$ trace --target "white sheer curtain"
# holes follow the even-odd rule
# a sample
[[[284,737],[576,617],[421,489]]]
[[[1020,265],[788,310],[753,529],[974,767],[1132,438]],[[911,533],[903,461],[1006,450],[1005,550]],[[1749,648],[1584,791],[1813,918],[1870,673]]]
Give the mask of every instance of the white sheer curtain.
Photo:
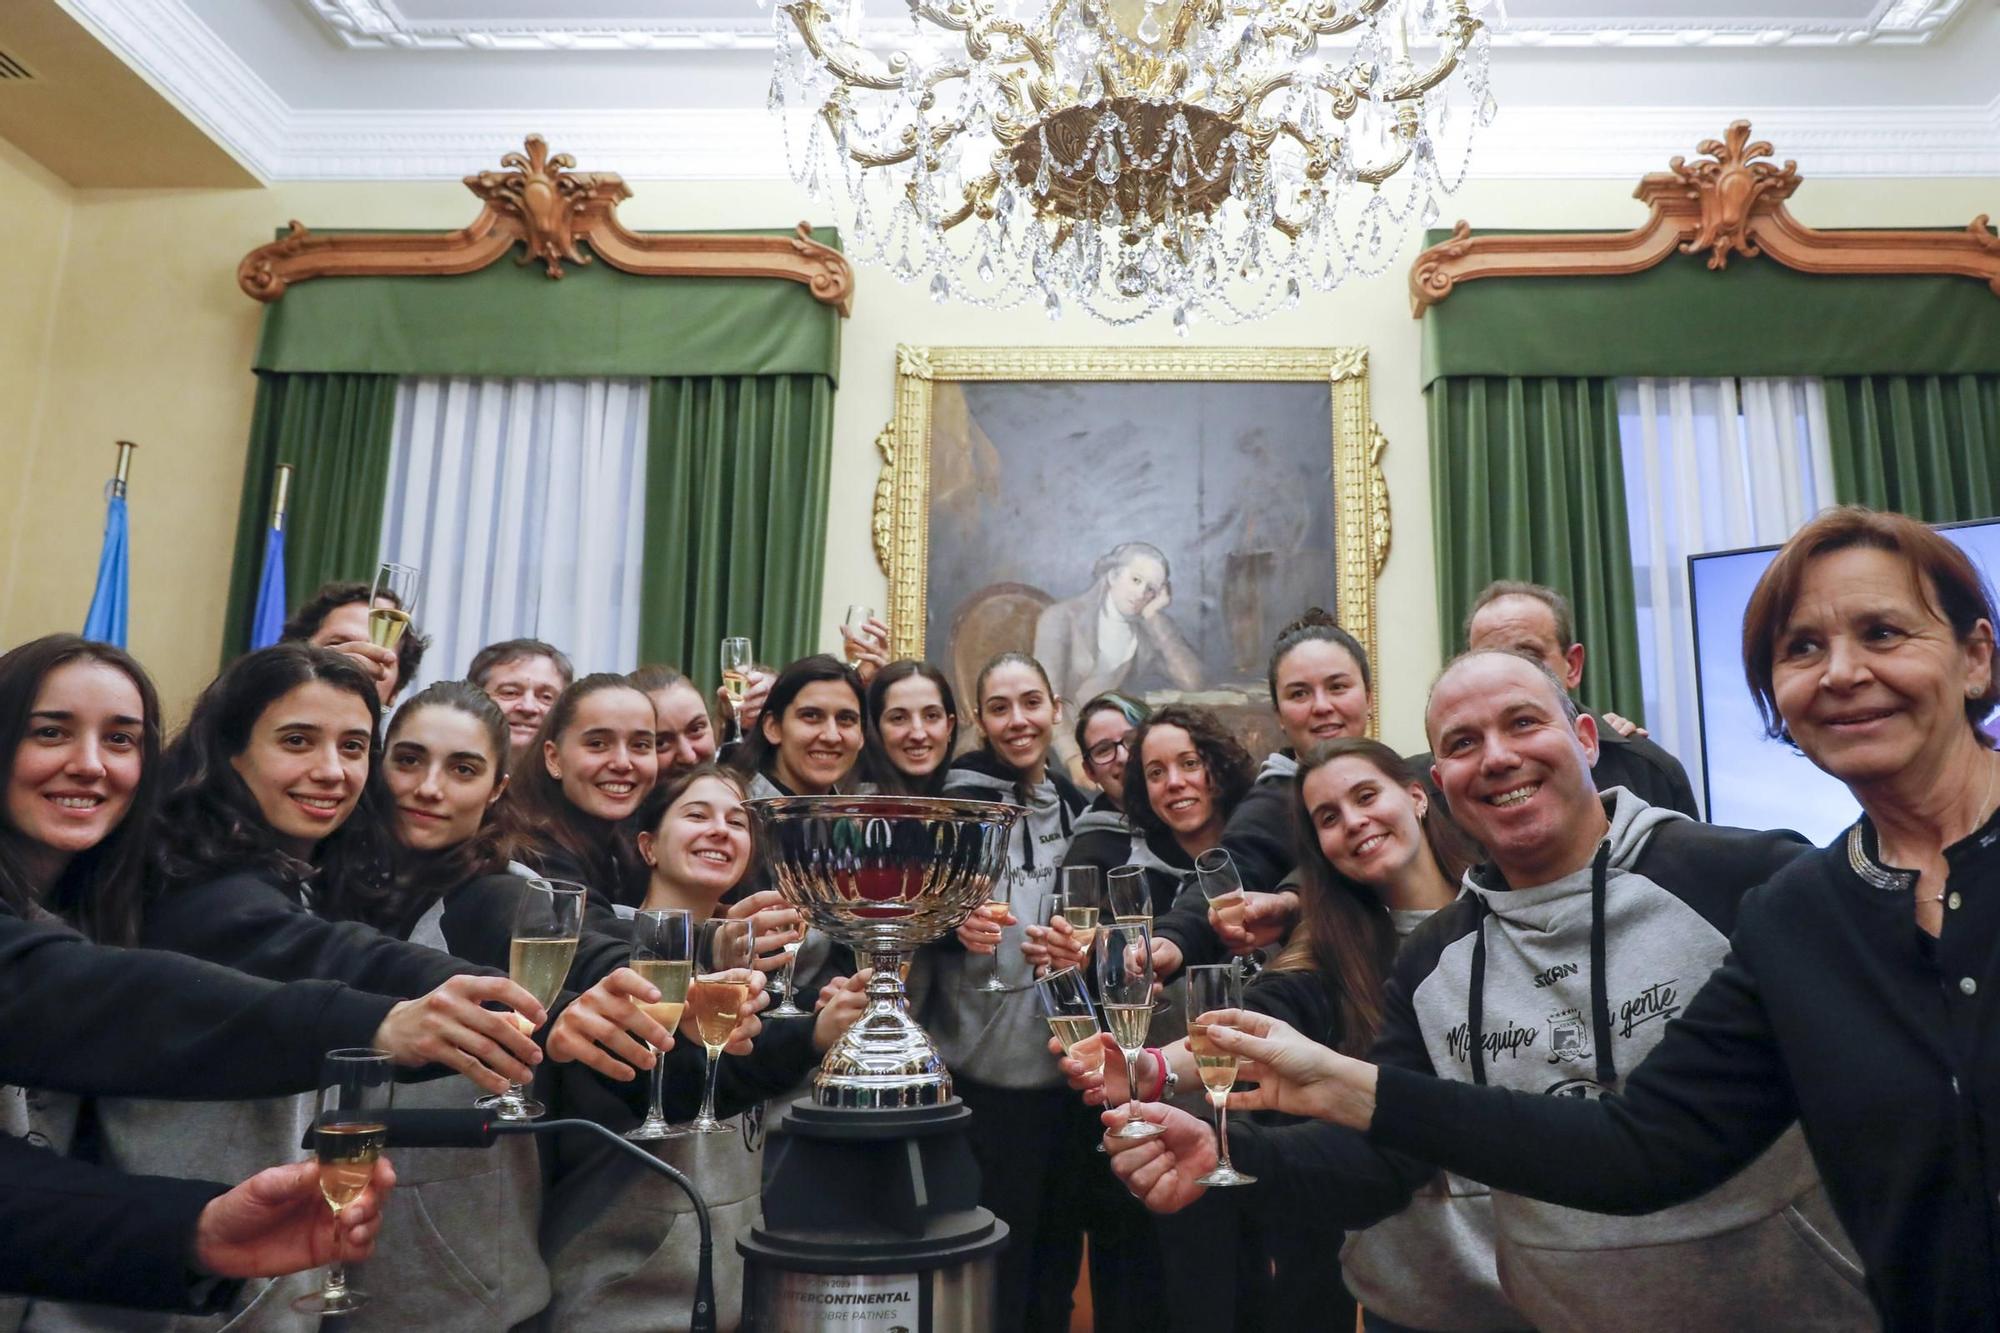
[[[1654,740],[1682,761],[1705,808],[1687,565],[1689,555],[1782,542],[1818,510],[1835,502],[1822,384],[1816,379],[1677,379],[1621,380],[1618,391],[1647,727]]]
[[[645,380],[494,379],[417,377],[399,383],[382,546],[384,559],[415,565],[423,572],[417,623],[433,640],[415,685],[461,676],[475,651],[491,641],[526,636],[544,639],[569,653],[579,672],[631,669],[636,666],[649,386]]]

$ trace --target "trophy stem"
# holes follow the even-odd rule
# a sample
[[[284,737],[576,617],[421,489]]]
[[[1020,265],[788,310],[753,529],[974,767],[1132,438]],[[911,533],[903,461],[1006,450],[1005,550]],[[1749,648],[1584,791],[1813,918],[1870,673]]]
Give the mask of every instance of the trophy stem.
[[[937,1105],[951,1097],[952,1080],[933,1042],[909,1014],[903,978],[909,958],[903,951],[872,951],[857,958],[874,969],[867,990],[869,1007],[828,1052],[814,1078],[814,1101],[821,1106],[881,1109]]]

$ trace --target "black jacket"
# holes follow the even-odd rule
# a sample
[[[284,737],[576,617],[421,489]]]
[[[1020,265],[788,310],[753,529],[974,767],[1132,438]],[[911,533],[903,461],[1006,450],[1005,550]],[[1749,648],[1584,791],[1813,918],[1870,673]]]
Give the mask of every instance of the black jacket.
[[[1889,1331],[1990,1329],[2000,1302],[2000,945],[2000,815],[1948,850],[1944,927],[1934,941],[1912,924],[1911,875],[1878,865],[1873,830],[1865,819],[1828,847],[1795,863],[1745,899],[1731,937],[1732,952],[1617,1095],[1593,1101],[1515,1095],[1382,1069],[1372,1139],[1519,1193],[1602,1212],[1641,1213],[1701,1194],[1759,1152],[1796,1116],[1802,1125],[1834,1206],[1864,1261],[1870,1297]]]
[[[177,954],[97,946],[61,924],[27,921],[0,909],[0,1081],[87,1094],[265,1098],[315,1087],[323,1052],[334,1047],[367,1046],[395,1001],[325,980],[280,986]],[[189,1268],[193,1230],[202,1207],[226,1186],[135,1176],[72,1160],[0,1134],[0,1293],[200,1312],[227,1307],[239,1285],[202,1278]],[[144,1023],[145,1040],[134,1040],[135,1022]]]
[[[247,870],[204,883],[174,888],[147,902],[141,928],[141,943],[214,961],[252,975],[287,981],[311,978],[339,980],[362,989],[406,999],[424,995],[456,974],[491,972],[360,923],[328,921],[312,913],[272,875]]]

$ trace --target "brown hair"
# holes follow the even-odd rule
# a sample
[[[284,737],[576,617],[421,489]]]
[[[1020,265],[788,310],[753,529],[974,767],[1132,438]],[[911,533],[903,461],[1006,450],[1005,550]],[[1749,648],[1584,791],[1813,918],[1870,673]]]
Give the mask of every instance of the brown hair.
[[[1250,790],[1256,775],[1256,761],[1210,709],[1168,703],[1140,721],[1128,741],[1128,760],[1125,771],[1123,811],[1131,824],[1141,832],[1171,836],[1171,830],[1150,804],[1141,755],[1146,738],[1157,728],[1171,725],[1186,732],[1203,764],[1217,811],[1225,821]]]
[[[1322,608],[1316,606],[1309,608],[1299,617],[1280,630],[1274,644],[1267,671],[1267,682],[1274,707],[1278,702],[1278,673],[1283,660],[1295,649],[1306,642],[1319,641],[1332,643],[1346,651],[1355,662],[1364,693],[1372,694],[1372,678],[1367,654],[1356,638],[1339,625],[1333,616]]]
[[[1399,944],[1389,912],[1375,892],[1340,873],[1322,852],[1303,794],[1303,782],[1321,766],[1347,756],[1360,757],[1401,788],[1420,783],[1419,775],[1406,760],[1380,741],[1347,736],[1317,745],[1300,760],[1293,784],[1292,806],[1302,919],[1292,941],[1272,966],[1274,970],[1316,971],[1336,997],[1340,1021],[1339,1051],[1359,1057],[1366,1054],[1382,1027],[1384,988]],[[1479,856],[1478,848],[1457,824],[1441,799],[1430,799],[1420,823],[1434,860],[1448,882],[1456,884]]]
[[[1820,556],[1855,547],[1885,551],[1899,558],[1907,568],[1916,597],[1950,627],[1960,644],[1969,641],[1979,621],[1995,622],[1994,594],[1976,566],[1960,547],[1926,524],[1902,514],[1844,505],[1825,511],[1801,528],[1784,544],[1755,587],[1744,614],[1742,649],[1745,676],[1770,738],[1792,742],[1776,704],[1773,681],[1776,645],[1796,606],[1808,566]],[[1964,701],[1968,723],[1975,728],[2000,699],[2000,673],[1996,673],[1981,693]]]

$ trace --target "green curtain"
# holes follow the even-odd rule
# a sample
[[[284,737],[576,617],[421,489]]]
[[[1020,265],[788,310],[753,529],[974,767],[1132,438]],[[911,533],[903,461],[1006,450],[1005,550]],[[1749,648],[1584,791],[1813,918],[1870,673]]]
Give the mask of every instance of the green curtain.
[[[1572,601],[1578,637],[1588,648],[1580,694],[1590,707],[1643,721],[1643,700],[1615,385],[1606,378],[1450,376],[1436,379],[1427,390],[1439,626],[1447,657],[1462,646],[1463,621],[1476,594],[1494,578],[1524,579],[1560,588]]]
[[[1895,375],[1879,374],[1825,379],[1824,384],[1837,497],[1843,502],[1896,510],[1934,524],[2000,516],[2000,375]]]
[[[259,376],[241,499],[222,651],[224,663],[247,649],[278,464],[294,464],[286,530],[287,602],[294,607],[324,581],[371,578],[377,561],[391,447],[396,376],[383,374],[263,373]]]
[[[717,645],[727,635],[748,635],[759,661],[780,665],[812,650],[817,638],[831,444],[833,382],[827,374],[662,377],[652,380],[646,482],[647,543],[641,572],[641,661],[675,664],[712,688],[719,680]]]

